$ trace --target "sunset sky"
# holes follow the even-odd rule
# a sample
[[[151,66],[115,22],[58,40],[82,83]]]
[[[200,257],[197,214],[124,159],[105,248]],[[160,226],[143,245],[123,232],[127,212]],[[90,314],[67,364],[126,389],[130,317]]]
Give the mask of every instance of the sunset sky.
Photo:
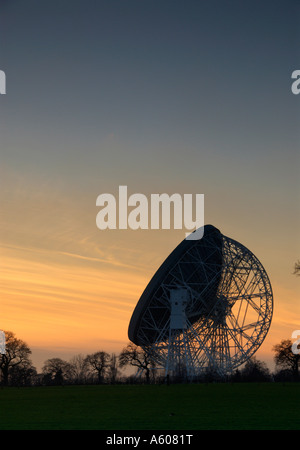
[[[300,67],[299,48],[300,4],[295,0],[240,1],[152,0],[0,0],[0,69],[6,73],[6,95],[0,95],[0,147],[1,153],[0,228],[1,300],[0,329],[13,331],[31,347],[33,362],[38,369],[50,356],[68,359],[78,353],[86,354],[100,350],[119,353],[128,342],[127,331],[132,312],[144,288],[158,267],[184,237],[184,230],[99,230],[96,226],[96,198],[102,193],[118,194],[119,185],[128,185],[128,193],[142,193],[149,197],[153,193],[202,193],[205,198],[205,223],[213,224],[224,234],[244,244],[258,257],[269,275],[274,295],[274,313],[270,332],[256,355],[260,359],[271,362],[273,345],[291,337],[293,331],[300,328],[300,278],[293,275],[294,264],[300,257],[300,232],[299,145],[300,97],[291,92],[291,73]]]

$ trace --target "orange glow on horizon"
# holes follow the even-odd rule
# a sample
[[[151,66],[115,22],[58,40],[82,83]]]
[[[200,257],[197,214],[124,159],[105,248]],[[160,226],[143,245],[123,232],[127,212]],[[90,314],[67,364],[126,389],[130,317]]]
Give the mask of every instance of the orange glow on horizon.
[[[2,312],[1,327],[15,332],[19,338],[24,339],[30,345],[45,345],[49,346],[68,345],[80,348],[88,344],[92,347],[94,339],[99,344],[102,339],[104,348],[107,341],[125,342],[127,338],[127,328],[134,306],[146,283],[146,277],[136,272],[127,273],[129,269],[108,264],[100,270],[95,262],[94,266],[75,265],[71,256],[65,256],[65,264],[59,260],[54,264],[48,263],[41,259],[41,255],[27,250],[6,248],[1,259],[2,295]],[[15,253],[20,254],[16,258]]]
[[[17,337],[27,342],[30,348],[52,348],[54,354],[56,349],[68,349],[72,354],[85,353],[88,348],[93,351],[102,350],[118,353],[128,342],[127,331],[130,318],[137,301],[149,280],[143,271],[117,262],[104,264],[96,258],[87,258],[65,253],[56,255],[55,264],[53,260],[55,255],[48,251],[38,251],[20,248],[3,247],[0,267],[2,280],[2,303],[1,328],[15,332]],[[291,338],[291,333],[300,327],[298,320],[299,314],[295,309],[297,302],[293,288],[288,289],[275,282],[272,283],[274,295],[274,312],[270,330],[256,357],[271,361],[273,357],[272,347],[283,339]]]

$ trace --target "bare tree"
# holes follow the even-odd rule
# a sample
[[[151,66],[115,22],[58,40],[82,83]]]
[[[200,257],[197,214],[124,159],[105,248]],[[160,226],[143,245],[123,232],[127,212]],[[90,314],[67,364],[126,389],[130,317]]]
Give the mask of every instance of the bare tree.
[[[113,384],[117,381],[116,380],[118,373],[118,363],[117,356],[113,353],[110,358],[107,368],[107,374],[111,383]]]
[[[44,374],[44,378],[47,382],[60,385],[64,383],[64,381],[69,381],[72,377],[72,369],[71,364],[65,361],[60,358],[53,358],[46,360],[42,369],[42,373]]]
[[[300,276],[300,260],[299,260],[295,263],[294,267],[294,271],[293,274],[298,275],[296,276]]]
[[[87,372],[87,364],[86,359],[82,354],[78,354],[73,357],[69,362],[69,363],[71,367],[72,378],[75,383],[82,383],[85,381]]]
[[[88,355],[85,359],[88,368],[92,373],[96,373],[97,375],[98,383],[102,383],[104,379],[105,372],[109,362],[109,354],[103,351],[101,351]]]
[[[150,384],[150,370],[156,366],[150,356],[141,348],[130,342],[125,349],[124,348],[119,356],[119,366],[124,367],[130,365],[134,366],[141,370],[145,371],[146,382]]]
[[[293,353],[292,348],[292,341],[289,339],[283,340],[278,344],[273,347],[273,351],[275,352],[275,357],[274,357],[276,365],[286,369],[290,370],[295,380],[299,380],[300,353]]]
[[[269,369],[267,367],[266,363],[263,362],[258,360],[254,356],[248,360],[247,361],[244,367],[241,372],[242,379],[246,381],[270,381],[271,377]]]
[[[36,383],[37,379],[37,373],[36,369],[31,363],[31,361],[25,361],[20,364],[12,367],[11,367],[9,371],[9,383],[14,386],[30,386],[35,383]]]
[[[0,369],[2,373],[2,381],[4,385],[8,384],[10,370],[11,371],[15,370],[17,366],[21,367],[25,367],[34,369],[30,360],[29,356],[32,352],[28,346],[23,340],[17,339],[14,333],[10,331],[5,331],[6,347],[5,354],[0,355]]]

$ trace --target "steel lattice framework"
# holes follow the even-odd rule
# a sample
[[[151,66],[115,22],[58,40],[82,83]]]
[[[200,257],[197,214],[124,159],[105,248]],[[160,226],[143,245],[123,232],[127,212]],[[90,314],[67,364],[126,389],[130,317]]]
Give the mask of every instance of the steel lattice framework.
[[[213,372],[222,376],[231,372],[253,355],[263,342],[271,324],[273,305],[272,288],[268,277],[260,261],[246,247],[234,240],[221,234],[215,227],[207,226],[205,237],[198,242],[190,241],[181,246],[158,272],[159,277],[152,280],[145,291],[140,305],[136,309],[129,328],[129,336],[133,342],[141,346],[164,371],[166,375],[182,375],[191,380],[207,371]]]

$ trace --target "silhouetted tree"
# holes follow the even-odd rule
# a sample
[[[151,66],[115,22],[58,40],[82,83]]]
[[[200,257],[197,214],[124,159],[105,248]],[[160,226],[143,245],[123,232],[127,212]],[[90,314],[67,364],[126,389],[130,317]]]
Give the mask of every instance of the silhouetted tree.
[[[294,267],[294,271],[293,274],[298,275],[296,276],[300,276],[300,260],[299,260],[295,263]]]
[[[31,368],[35,370],[29,357],[32,352],[26,343],[20,339],[17,339],[14,333],[10,331],[5,331],[6,345],[6,349],[5,354],[0,354],[0,368],[2,375],[2,382],[4,385],[8,385],[10,373],[11,372],[16,370],[16,367],[23,367]]]
[[[119,356],[119,366],[122,367],[129,365],[131,365],[145,371],[146,382],[150,384],[150,369],[155,367],[154,363],[150,356],[141,348],[130,342],[125,349],[124,348]]]
[[[13,385],[14,386],[31,386],[31,385],[36,383],[37,379],[37,373],[36,369],[32,365],[30,361],[24,361],[24,362],[11,368],[9,371],[9,384]]]
[[[81,383],[85,382],[87,374],[87,365],[86,358],[82,354],[78,354],[73,357],[69,362],[71,367],[71,372],[72,380],[76,383]]]
[[[246,362],[244,367],[241,371],[241,374],[242,380],[247,381],[261,382],[262,381],[270,381],[271,377],[269,370],[264,362],[257,360],[256,357],[252,357]]]
[[[280,370],[276,370],[274,374],[274,380],[277,382],[289,382],[294,381],[294,379],[291,370],[286,369],[282,369]]]
[[[230,375],[230,380],[234,382],[241,382],[242,380],[242,375],[240,370],[238,369],[237,368],[231,376]]]
[[[114,384],[116,381],[116,380],[118,373],[118,363],[116,355],[113,353],[110,357],[107,368],[107,375],[109,379],[110,383]]]
[[[85,361],[90,372],[92,373],[96,373],[97,375],[98,383],[102,383],[103,382],[106,369],[108,367],[109,359],[110,358],[109,354],[103,351],[101,351],[88,355],[85,359]]]
[[[299,379],[299,374],[300,356],[299,352],[298,354],[293,353],[292,348],[292,341],[289,339],[283,340],[278,344],[273,347],[273,351],[275,352],[275,358],[274,356],[275,362],[277,367],[281,367],[281,368],[290,370],[295,380],[298,381]]]
[[[44,379],[47,383],[59,385],[63,384],[64,381],[69,381],[72,377],[72,370],[71,365],[67,362],[59,358],[53,358],[46,360],[42,369],[42,373],[44,374]]]

